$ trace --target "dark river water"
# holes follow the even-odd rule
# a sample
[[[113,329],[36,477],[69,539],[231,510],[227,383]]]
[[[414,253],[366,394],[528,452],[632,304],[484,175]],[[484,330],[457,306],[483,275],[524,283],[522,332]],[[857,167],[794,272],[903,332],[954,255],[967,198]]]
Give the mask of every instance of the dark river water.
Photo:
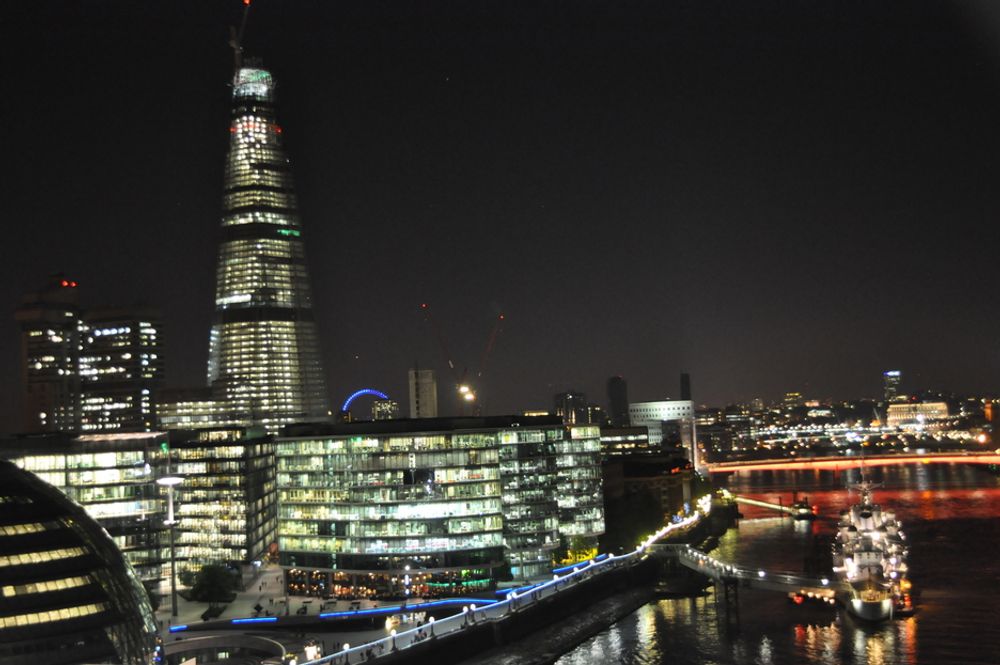
[[[740,589],[738,613],[726,614],[709,591],[708,596],[653,601],[563,656],[557,665],[608,664],[677,664],[862,663],[875,665],[976,663],[1000,665],[1000,479],[981,468],[957,465],[918,465],[869,469],[870,476],[884,485],[875,491],[875,501],[897,512],[910,544],[909,567],[917,609],[915,615],[874,626],[860,624],[838,607],[791,603],[780,593]],[[742,506],[743,520],[722,537],[713,555],[741,565],[789,571],[804,571],[819,542],[832,533],[839,512],[858,498],[844,487],[858,472],[742,472],[719,481],[737,494],[768,501],[789,503],[794,489],[818,506],[821,518],[812,523],[776,518],[765,509]]]

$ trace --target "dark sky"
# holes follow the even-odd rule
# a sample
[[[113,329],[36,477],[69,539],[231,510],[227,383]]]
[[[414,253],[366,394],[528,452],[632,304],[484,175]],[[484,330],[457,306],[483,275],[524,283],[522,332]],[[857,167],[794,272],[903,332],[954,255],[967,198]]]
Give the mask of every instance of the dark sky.
[[[905,387],[998,393],[997,268],[1000,156],[1000,23],[987,2],[776,1],[416,2],[256,0],[244,39],[249,53],[261,55],[279,82],[279,113],[295,171],[323,349],[334,403],[359,387],[378,387],[406,402],[406,369],[416,360],[447,374],[431,328],[421,319],[418,303],[429,301],[458,365],[475,371],[497,312],[507,316],[481,390],[491,413],[550,406],[553,392],[574,388],[603,403],[606,377],[623,374],[633,401],[677,396],[678,372],[691,372],[697,402],[719,403],[798,390],[816,398],[877,395],[883,368],[903,369]],[[227,27],[241,15],[239,2],[127,2],[25,2],[0,8],[2,215],[6,229],[0,297],[1,429],[14,429],[18,390],[18,333],[12,314],[20,296],[60,270],[78,279],[87,305],[147,302],[164,309],[170,385],[200,385],[204,380],[229,109]]]

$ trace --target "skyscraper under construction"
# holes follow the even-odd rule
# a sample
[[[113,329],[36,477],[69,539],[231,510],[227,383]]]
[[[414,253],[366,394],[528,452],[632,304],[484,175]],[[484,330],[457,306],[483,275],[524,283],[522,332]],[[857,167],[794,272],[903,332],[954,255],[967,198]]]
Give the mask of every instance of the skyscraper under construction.
[[[226,165],[221,237],[216,274],[215,315],[210,337],[208,377],[217,414],[213,421],[261,424],[272,431],[289,422],[327,418],[329,405],[319,348],[318,333],[313,314],[302,236],[290,165],[282,144],[282,129],[275,114],[275,85],[270,72],[252,63],[238,66],[234,80],[230,147]]]

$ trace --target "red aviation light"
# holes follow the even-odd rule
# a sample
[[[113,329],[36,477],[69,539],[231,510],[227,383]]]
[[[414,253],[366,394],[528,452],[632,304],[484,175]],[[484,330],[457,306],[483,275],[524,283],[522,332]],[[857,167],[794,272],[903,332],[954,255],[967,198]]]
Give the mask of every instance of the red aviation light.
[[[243,4],[246,6],[248,6],[251,4],[251,0],[243,0]]]
[[[69,281],[64,279],[62,280],[61,281],[61,286],[64,287],[68,287],[69,285]]]

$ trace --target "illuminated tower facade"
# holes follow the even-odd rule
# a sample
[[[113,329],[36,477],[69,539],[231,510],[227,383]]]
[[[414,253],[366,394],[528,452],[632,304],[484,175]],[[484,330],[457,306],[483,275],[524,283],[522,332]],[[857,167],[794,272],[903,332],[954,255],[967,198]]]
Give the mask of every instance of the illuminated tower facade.
[[[218,409],[217,421],[259,424],[273,431],[290,422],[322,420],[329,416],[329,404],[319,349],[318,332],[313,315],[302,234],[289,160],[282,146],[282,131],[275,114],[274,82],[270,72],[258,66],[240,66],[234,80],[230,147],[226,167],[221,240],[216,274],[215,317],[211,331],[208,377]]]

